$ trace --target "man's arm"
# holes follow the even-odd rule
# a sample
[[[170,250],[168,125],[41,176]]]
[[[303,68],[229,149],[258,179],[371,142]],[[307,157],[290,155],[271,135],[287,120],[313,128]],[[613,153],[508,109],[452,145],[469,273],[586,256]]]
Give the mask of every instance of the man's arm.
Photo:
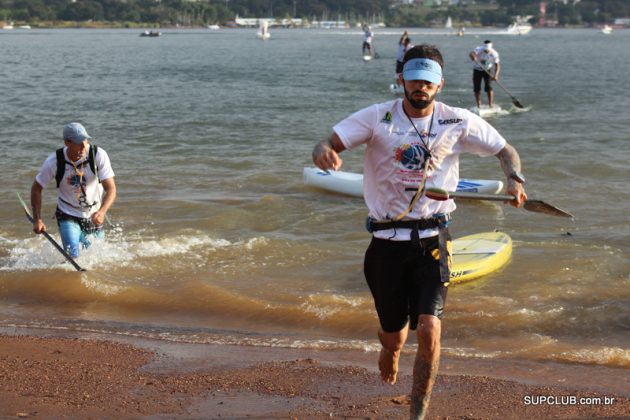
[[[46,231],[46,226],[41,218],[42,193],[43,187],[36,181],[34,181],[31,188],[31,195],[30,195],[32,215],[34,221],[33,224],[33,232],[39,234]]]
[[[313,162],[321,169],[326,170],[330,169],[337,170],[341,167],[342,161],[338,154],[346,149],[338,135],[334,132],[329,138],[323,140],[316,145],[313,150],[312,155]]]
[[[506,193],[515,197],[515,200],[509,202],[510,204],[516,207],[520,207],[527,198],[523,185],[513,178],[513,175],[521,173],[521,163],[519,155],[515,148],[510,145],[507,142],[505,146],[500,152],[495,155],[499,160],[502,168],[507,178],[507,182]]]
[[[500,63],[495,63],[495,71],[493,76],[493,80],[498,80],[500,71]]]
[[[105,216],[107,212],[113,204],[115,200],[117,193],[115,182],[113,177],[112,177],[105,180],[101,183],[103,187],[104,191],[104,195],[103,200],[101,206],[98,211],[94,213],[91,217],[92,221],[95,225],[102,225],[105,220]]]

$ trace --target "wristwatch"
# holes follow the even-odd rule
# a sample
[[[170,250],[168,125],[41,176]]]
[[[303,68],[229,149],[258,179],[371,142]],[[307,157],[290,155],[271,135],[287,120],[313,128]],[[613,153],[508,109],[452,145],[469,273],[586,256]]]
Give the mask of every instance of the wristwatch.
[[[508,177],[511,179],[512,179],[521,184],[525,184],[525,178],[522,173],[521,173],[517,171],[514,171],[510,173]]]

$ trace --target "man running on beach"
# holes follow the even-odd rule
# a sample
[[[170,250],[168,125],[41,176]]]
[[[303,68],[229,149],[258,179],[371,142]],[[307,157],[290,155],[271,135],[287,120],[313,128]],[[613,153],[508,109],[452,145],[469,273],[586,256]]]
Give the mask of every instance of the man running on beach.
[[[493,89],[491,85],[491,80],[498,80],[500,71],[500,64],[499,53],[493,47],[491,40],[485,40],[483,45],[476,48],[470,52],[469,57],[473,62],[473,88],[477,107],[481,109],[481,81],[483,78],[484,84],[484,89],[487,94],[489,108],[493,108]]]
[[[63,127],[63,138],[65,146],[49,156],[43,164],[32,185],[31,192],[31,203],[34,221],[32,230],[39,235],[48,229],[41,218],[42,191],[51,180],[56,179],[58,191],[57,206],[55,214],[64,249],[74,258],[79,256],[80,244],[86,249],[90,244],[89,235],[102,238],[104,236],[103,225],[106,213],[114,202],[116,197],[116,186],[114,180],[114,175],[108,155],[104,149],[88,144],[89,135],[82,124],[74,122]],[[101,198],[103,189],[105,194]]]
[[[397,379],[399,355],[410,330],[416,330],[418,349],[414,365],[410,413],[412,419],[422,419],[426,414],[439,363],[441,323],[448,287],[449,273],[448,263],[440,267],[440,250],[450,261],[450,243],[445,221],[455,208],[454,200],[440,201],[431,200],[424,195],[425,188],[440,188],[455,191],[459,176],[459,154],[464,153],[497,157],[507,178],[507,192],[516,198],[509,203],[519,208],[527,197],[524,190],[519,154],[491,125],[467,110],[453,107],[435,101],[435,97],[444,85],[442,55],[435,46],[423,44],[414,47],[405,54],[401,79],[405,92],[404,98],[373,105],[358,111],[335,125],[331,136],[317,144],[313,151],[313,161],[321,169],[340,169],[342,162],[338,153],[365,144],[364,181],[364,196],[369,212],[367,226],[373,237],[365,255],[364,273],[374,300],[380,324],[378,335],[382,348],[378,363],[382,380],[393,385]]]

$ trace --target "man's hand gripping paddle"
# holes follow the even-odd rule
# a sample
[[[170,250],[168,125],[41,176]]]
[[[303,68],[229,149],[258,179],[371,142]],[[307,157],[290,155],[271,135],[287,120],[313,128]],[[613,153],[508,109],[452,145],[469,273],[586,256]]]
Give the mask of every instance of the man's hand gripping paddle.
[[[515,197],[511,195],[489,194],[483,194],[467,192],[449,192],[445,190],[437,188],[427,188],[424,194],[429,198],[440,201],[457,198],[461,198],[477,200],[498,201],[511,201],[515,199]],[[529,211],[562,217],[573,217],[573,215],[559,208],[540,200],[529,200],[529,199],[524,202],[523,208]]]
[[[87,271],[87,270],[78,265],[70,255],[45,231],[41,232],[50,242],[66,259],[77,271]],[[27,219],[32,223],[34,223],[34,220],[30,213],[26,204],[22,199],[18,192],[17,194],[18,198],[21,203],[26,214]]]

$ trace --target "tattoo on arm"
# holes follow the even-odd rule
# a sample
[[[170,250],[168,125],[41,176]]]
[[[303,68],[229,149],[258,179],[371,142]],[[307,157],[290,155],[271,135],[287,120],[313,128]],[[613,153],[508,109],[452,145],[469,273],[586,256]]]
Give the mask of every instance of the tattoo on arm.
[[[507,178],[510,174],[514,172],[521,172],[521,163],[520,158],[516,150],[510,145],[506,144],[504,148],[496,155],[500,162],[502,168]]]

